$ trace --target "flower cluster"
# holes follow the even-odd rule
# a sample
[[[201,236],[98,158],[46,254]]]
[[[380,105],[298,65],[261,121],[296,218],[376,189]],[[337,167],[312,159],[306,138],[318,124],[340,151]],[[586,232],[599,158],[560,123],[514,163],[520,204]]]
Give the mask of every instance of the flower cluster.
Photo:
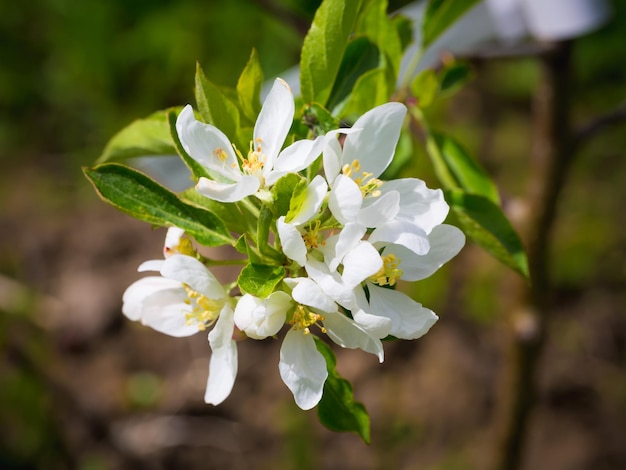
[[[208,337],[212,352],[205,401],[217,405],[230,394],[237,372],[237,338],[266,339],[286,329],[280,352],[279,372],[301,409],[310,409],[320,401],[328,374],[326,361],[316,346],[314,336],[325,335],[342,348],[358,348],[375,355],[381,363],[385,357],[381,340],[390,336],[401,339],[416,339],[428,332],[438,316],[396,288],[398,281],[416,281],[426,278],[458,253],[466,240],[460,230],[443,222],[449,210],[441,191],[427,188],[423,181],[413,178],[384,181],[379,178],[393,159],[407,109],[401,103],[387,103],[364,114],[348,129],[336,129],[312,139],[298,140],[283,148],[294,118],[294,100],[288,85],[278,78],[265,101],[255,125],[249,150],[244,156],[218,128],[197,120],[190,105],[182,109],[175,126],[181,143],[187,154],[206,169],[207,177],[200,178],[195,188],[201,195],[219,203],[247,203],[257,217],[264,207],[272,216],[268,248],[274,255],[269,259],[282,273],[266,296],[255,295],[236,283],[226,287],[218,282],[183,231],[173,226],[167,233],[163,259],[144,262],[138,270],[160,273],[134,282],[124,294],[124,314],[170,336],[184,336],[210,329]],[[277,210],[278,199],[286,193],[272,190],[283,180],[289,192],[285,211]],[[255,239],[255,234],[241,234],[244,241]]]

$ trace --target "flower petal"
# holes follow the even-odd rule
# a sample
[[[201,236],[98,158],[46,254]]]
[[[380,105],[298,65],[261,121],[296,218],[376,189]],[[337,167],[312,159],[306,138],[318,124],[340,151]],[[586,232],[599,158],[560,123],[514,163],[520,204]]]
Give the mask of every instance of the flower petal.
[[[310,166],[317,158],[321,154],[324,142],[324,137],[320,136],[313,140],[300,140],[295,142],[286,148],[279,154],[277,159],[274,164],[273,170],[266,176],[266,186],[272,186],[279,178],[288,173],[296,173]]]
[[[173,255],[164,261],[161,273],[164,277],[175,280],[188,285],[195,291],[212,299],[219,299],[224,298],[226,294],[222,286],[212,273],[208,270],[204,264],[192,257],[184,255]]]
[[[238,365],[238,356],[236,343],[232,338],[234,327],[234,316],[232,308],[226,305],[222,310],[213,330],[209,333],[208,338],[212,353],[209,366],[209,373],[205,395],[205,402],[210,404],[217,405],[224,401],[229,395],[234,384],[237,373]]]
[[[331,271],[335,271],[347,253],[354,248],[366,233],[366,227],[356,223],[347,223],[338,235],[329,238],[326,242],[326,246],[321,250],[324,254],[326,263]]]
[[[281,291],[276,291],[265,299],[258,298],[246,293],[238,302],[235,311],[234,317],[236,326],[252,339],[263,339],[269,336],[273,336],[281,329],[285,322],[287,311],[291,308],[293,304],[289,295]]]
[[[140,320],[142,312],[144,300],[149,296],[158,291],[166,289],[179,288],[182,286],[179,282],[171,280],[158,276],[151,276],[137,280],[128,287],[124,293],[122,298],[123,302],[122,311],[125,316],[131,320],[136,321]]]
[[[256,193],[260,187],[260,181],[255,175],[244,175],[235,183],[221,183],[202,177],[200,179],[196,185],[196,190],[201,194],[213,200],[220,202],[236,202]]]
[[[401,292],[394,290],[380,287],[368,282],[367,284],[370,295],[370,303],[371,311],[378,315],[392,319],[392,326],[390,334],[401,339],[415,339],[424,335],[438,319],[437,315]]]
[[[390,191],[377,197],[369,197],[364,199],[362,207],[358,215],[358,222],[368,228],[375,228],[391,221],[395,218],[400,208],[400,194],[394,191]]]
[[[238,166],[237,159],[230,141],[223,132],[213,126],[196,120],[191,106],[187,105],[181,112],[177,120],[176,127],[179,138],[184,149],[192,158],[209,169],[211,176],[218,175],[230,181],[237,181],[241,176],[241,172]]]
[[[160,271],[164,262],[164,260],[160,259],[158,260],[149,260],[144,262],[139,266],[137,270],[140,272],[151,271]]]
[[[364,241],[363,240],[343,258],[343,268],[342,279],[345,286],[351,289],[355,287],[369,277],[377,273],[383,267],[383,262],[380,255],[371,243]]]
[[[292,329],[287,333],[281,346],[279,368],[281,378],[293,394],[296,403],[301,409],[306,410],[310,409],[317,405],[322,396],[324,383],[328,375],[325,359],[317,349],[312,334],[305,334],[301,331]]]
[[[337,311],[338,308],[336,303],[328,296],[324,292],[316,282],[309,278],[298,278],[297,284],[293,287],[292,296],[295,301],[301,304],[321,310],[325,312],[330,312]]]
[[[187,299],[187,294],[179,282],[177,287],[162,289],[153,293],[144,299],[141,318],[143,324],[150,327],[159,332],[176,337],[183,337],[192,335],[199,332],[199,330],[196,324],[191,324],[187,322],[185,312],[189,311],[189,307],[185,302]]]
[[[263,171],[265,177],[271,172],[276,159],[292,124],[295,108],[293,96],[289,86],[283,79],[276,79],[268,95],[263,104],[262,108],[255,124],[254,133],[254,143],[255,147],[260,145],[265,156],[265,163]]]
[[[355,222],[362,204],[363,198],[361,191],[353,179],[341,174],[334,179],[329,196],[328,205],[332,213],[338,221],[344,225],[350,222]]]
[[[384,361],[384,352],[382,344],[380,340],[372,336],[352,320],[339,312],[329,313],[325,315],[324,326],[326,327],[328,336],[337,344],[345,348],[354,349],[358,348],[370,353],[376,355],[381,363]]]
[[[393,221],[382,226],[374,230],[368,239],[370,243],[375,244],[380,242],[385,243],[391,243],[404,246],[419,255],[423,255],[427,253],[430,248],[429,239],[423,229],[416,225],[409,222]]]
[[[341,170],[342,164],[342,148],[336,133],[329,135],[330,133],[325,136],[325,141],[326,145],[323,152],[323,159],[324,173],[326,178],[329,183],[333,182]]]
[[[401,260],[400,268],[403,273],[400,279],[408,281],[416,281],[427,278],[435,272],[444,264],[457,255],[464,245],[465,241],[465,237],[462,231],[455,227],[450,225],[443,224],[434,227],[428,237],[430,245],[429,251],[424,255],[417,255],[404,247],[399,245],[389,245],[384,248],[383,254],[392,253]]]
[[[422,228],[428,233],[436,226],[442,223],[445,219],[449,211],[449,207],[444,198],[443,193],[439,188],[435,190],[427,188],[423,180],[413,178],[406,178],[383,182],[379,189],[384,194],[393,191],[397,191],[400,195],[400,209],[397,215],[397,219],[414,223]]]
[[[350,163],[354,160],[359,160],[363,172],[371,172],[375,178],[385,170],[392,160],[399,137],[406,112],[406,108],[403,104],[394,102],[381,105],[365,113],[352,126],[362,130],[358,133],[350,134],[345,139],[343,150],[343,163]]]
[[[342,306],[349,309],[355,302],[353,291],[343,284],[338,272],[330,273],[325,263],[309,258],[307,261],[305,268],[309,277],[317,283],[326,295]]]
[[[295,226],[291,224],[285,223],[285,216],[282,216],[277,219],[277,230],[283,251],[287,257],[297,262],[301,266],[305,266],[307,251],[306,246],[301,234]]]

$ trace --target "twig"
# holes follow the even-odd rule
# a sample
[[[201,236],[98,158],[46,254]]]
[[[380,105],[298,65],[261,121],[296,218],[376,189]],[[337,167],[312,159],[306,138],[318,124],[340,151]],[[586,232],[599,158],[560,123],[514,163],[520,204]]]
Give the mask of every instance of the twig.
[[[580,145],[594,137],[600,132],[612,126],[626,121],[626,101],[607,114],[595,118],[579,129],[574,136],[577,145]]]

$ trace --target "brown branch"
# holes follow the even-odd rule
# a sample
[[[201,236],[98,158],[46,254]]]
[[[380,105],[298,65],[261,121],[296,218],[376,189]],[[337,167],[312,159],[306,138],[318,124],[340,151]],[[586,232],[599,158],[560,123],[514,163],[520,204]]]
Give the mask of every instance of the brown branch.
[[[574,137],[578,146],[588,141],[602,131],[615,125],[626,121],[626,101],[607,114],[600,116],[592,120],[577,131]]]

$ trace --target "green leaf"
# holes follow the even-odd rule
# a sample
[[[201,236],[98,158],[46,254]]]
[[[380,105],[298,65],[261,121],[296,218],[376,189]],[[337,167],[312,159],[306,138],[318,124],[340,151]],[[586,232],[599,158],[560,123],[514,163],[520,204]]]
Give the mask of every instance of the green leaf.
[[[264,205],[260,211],[257,226],[257,246],[261,254],[273,260],[281,263],[285,261],[285,259],[281,252],[274,249],[270,244],[269,235],[271,227],[275,220],[272,211],[268,206]]]
[[[450,174],[454,179],[456,185],[452,186],[446,185],[448,189],[460,188],[467,193],[475,194],[483,196],[490,200],[496,205],[500,204],[499,194],[496,186],[492,180],[462,146],[451,137],[441,133],[433,132],[431,136],[439,151],[437,157],[442,159],[442,164],[446,166]]]
[[[348,98],[354,87],[359,77],[368,71],[379,67],[380,57],[378,47],[366,37],[358,37],[348,43],[337,77],[327,104],[328,108],[334,111],[334,115],[338,113],[342,103]]]
[[[136,157],[162,155],[175,155],[176,151],[171,136],[167,116],[169,112],[177,113],[183,108],[171,108],[163,111],[158,111],[143,119],[135,120],[112,137],[106,146],[102,154],[98,159],[96,163],[114,162]]]
[[[353,92],[349,97],[342,111],[342,115],[347,116],[360,115],[373,108],[388,101],[390,94],[388,83],[386,70],[382,68],[378,68],[369,71],[362,75],[356,82]]]
[[[336,362],[333,352],[321,339],[315,338],[316,346],[318,350],[324,357],[327,363],[328,377],[324,384],[323,395],[318,405],[318,416],[322,424],[332,431],[345,432],[356,432],[366,444],[370,444],[370,421],[369,416],[363,404],[355,401],[351,384],[340,376],[335,370]]]
[[[232,244],[234,241],[221,220],[212,212],[183,202],[174,194],[145,175],[124,165],[109,163],[90,168],[84,168],[83,171],[103,200],[124,212],[136,218],[158,226],[176,226],[183,229],[200,243],[209,246],[218,246],[226,244]]]
[[[262,298],[268,297],[274,290],[277,284],[281,282],[285,275],[285,269],[281,266],[275,266],[253,263],[249,263],[241,271],[237,281],[242,292]]]
[[[302,177],[294,173],[290,173],[280,178],[271,188],[273,200],[273,206],[276,217],[287,215],[289,211],[291,199],[295,189],[298,185],[302,186],[302,184],[306,185],[306,180]]]
[[[304,106],[303,119],[304,124],[317,136],[326,134],[329,131],[340,128],[340,122],[323,106],[317,103],[312,103]]]
[[[527,258],[521,240],[500,208],[490,200],[480,195],[466,193],[461,190],[445,191],[446,200],[457,217],[462,229],[467,236],[501,262],[527,279],[529,276]]]
[[[236,89],[238,94],[239,104],[244,116],[253,124],[261,110],[261,103],[260,98],[264,77],[256,50],[253,49],[250,57],[238,80]]]
[[[405,51],[408,46],[413,42],[413,21],[409,18],[401,14],[396,14],[390,19],[393,25],[397,32],[401,45],[402,51]]]
[[[171,110],[167,115],[168,119],[170,135],[176,151],[197,181],[200,177],[205,177],[212,178],[207,168],[203,166],[190,156],[183,147],[178,135],[176,127],[177,113]]]
[[[348,41],[349,37],[353,30],[361,2],[360,0],[324,0],[316,12],[311,26],[304,40],[300,63],[300,76],[302,97],[305,103],[317,102],[326,105],[335,81]]]
[[[303,178],[294,188],[290,201],[289,210],[286,215],[285,222],[289,223],[293,218],[297,216],[301,209],[305,201],[306,197],[307,180]]]
[[[247,141],[243,146],[239,139],[240,133],[240,115],[237,106],[221,92],[219,88],[215,85],[206,77],[199,64],[197,64],[195,84],[195,94],[199,112],[204,121],[215,126],[227,136],[241,149],[247,149]]]
[[[440,94],[444,96],[449,96],[455,93],[463,87],[467,82],[473,78],[472,70],[469,64],[463,61],[455,61],[450,64],[446,64],[440,72]]]
[[[199,193],[196,189],[192,187],[179,194],[179,197],[186,203],[208,210],[216,215],[224,222],[228,229],[228,231],[235,232],[240,234],[246,231],[245,217],[243,212],[237,203],[224,203],[213,200]]]
[[[425,11],[422,24],[422,48],[425,49],[432,43],[468,10],[481,0],[429,0],[428,4]]]
[[[419,73],[415,78],[411,84],[411,91],[417,102],[417,106],[423,109],[431,105],[438,95],[440,87],[440,82],[435,71],[431,69],[426,69]]]
[[[401,40],[398,31],[393,22],[387,14],[388,4],[388,0],[372,0],[367,3],[359,17],[355,32],[367,35],[387,58],[391,66],[392,71],[391,75],[392,81],[391,86],[395,85],[401,62],[403,49]]]

